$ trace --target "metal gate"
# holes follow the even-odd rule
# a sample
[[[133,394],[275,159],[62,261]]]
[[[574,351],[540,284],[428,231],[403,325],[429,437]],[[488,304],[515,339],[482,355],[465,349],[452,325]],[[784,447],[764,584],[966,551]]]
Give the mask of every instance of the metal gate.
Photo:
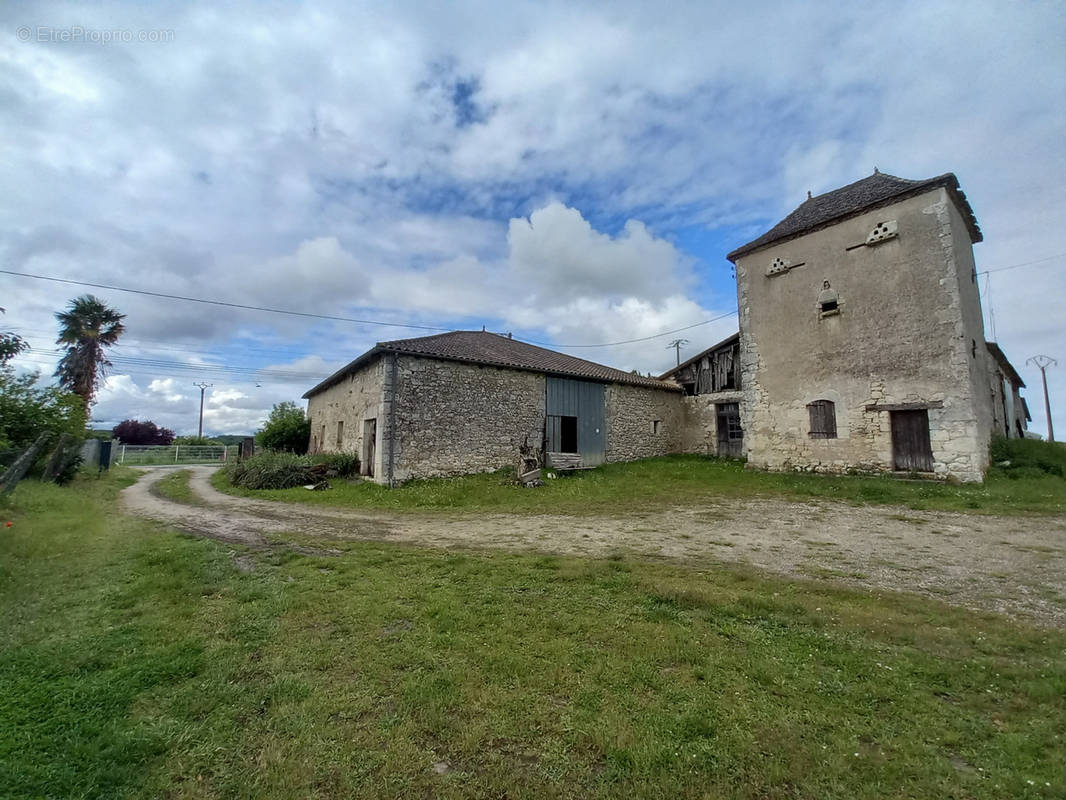
[[[558,453],[568,452],[580,454],[582,466],[595,466],[603,463],[605,459],[605,384],[560,378],[548,377],[546,383],[546,451]]]

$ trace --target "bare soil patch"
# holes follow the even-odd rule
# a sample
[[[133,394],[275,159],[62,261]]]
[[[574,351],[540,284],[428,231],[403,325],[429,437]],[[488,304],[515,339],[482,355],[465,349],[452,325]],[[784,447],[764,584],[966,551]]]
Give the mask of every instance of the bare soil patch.
[[[922,511],[882,506],[859,507],[822,501],[802,503],[771,499],[741,500],[664,511],[589,518],[558,515],[462,514],[402,515],[280,503],[221,494],[208,483],[212,467],[193,467],[190,487],[207,505],[179,504],[154,495],[150,488],[167,470],[150,470],[122,495],[127,512],[161,521],[195,534],[256,549],[283,547],[317,555],[335,554],[328,540],[358,539],[391,541],[443,548],[494,548],[601,557],[623,553],[689,563],[734,562],[802,578],[826,579],[864,588],[915,592],[966,607],[1000,612],[1056,627],[1066,627],[1066,520],[1050,517],[998,517]],[[285,542],[286,532],[321,539],[322,550]]]

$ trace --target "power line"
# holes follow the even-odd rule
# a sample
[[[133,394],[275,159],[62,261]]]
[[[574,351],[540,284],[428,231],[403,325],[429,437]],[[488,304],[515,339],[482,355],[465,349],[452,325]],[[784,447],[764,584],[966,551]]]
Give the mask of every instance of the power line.
[[[450,331],[452,328],[361,319],[242,304],[225,301],[176,295],[166,293],[80,281],[0,269],[1,274],[93,288],[104,289],[167,299],[277,314],[369,325],[436,331]],[[520,339],[530,344],[567,349],[612,347],[643,342],[686,331],[737,315],[737,310],[696,323],[647,336],[613,342],[593,344],[564,344],[526,339]],[[983,275],[1035,265],[1066,256],[1065,252],[1039,259],[982,270],[978,275]]]
[[[438,331],[448,331],[450,328],[360,319],[242,304],[224,301],[182,296],[145,290],[86,282],[0,269],[0,273],[16,276],[72,285],[117,291],[154,297],[247,310],[325,320],[347,322],[359,324]]]
[[[993,268],[987,269],[977,273],[979,275],[983,275],[991,273],[1016,269],[1042,263],[1066,256],[1066,252],[1031,261]]]
[[[206,373],[211,377],[219,379],[225,378],[234,384],[264,381],[278,383],[317,382],[322,379],[322,373],[301,375],[256,374],[252,371],[243,372],[235,370]],[[120,364],[115,364],[116,374],[125,374],[121,370],[128,370],[138,376],[165,379],[178,377],[174,373],[184,376],[205,375],[204,369],[176,367],[139,367],[132,369]],[[54,366],[55,361],[43,361],[35,356],[20,356],[19,363],[45,368]]]
[[[247,367],[224,364],[181,362],[163,359],[145,359],[116,356],[111,356],[113,367],[142,371],[149,369],[162,369],[166,370],[241,376],[246,377],[260,377],[282,379],[316,380],[321,377],[321,372],[308,372],[294,371],[272,368]],[[52,351],[30,348],[27,352],[36,358],[26,359],[43,366],[47,366],[54,362],[41,360],[58,355]]]
[[[572,348],[592,348],[607,347],[642,342],[685,331],[737,315],[738,311],[733,311],[690,325],[644,337],[614,342],[597,344],[567,344],[549,343],[526,339],[521,340],[531,344],[567,349]]]

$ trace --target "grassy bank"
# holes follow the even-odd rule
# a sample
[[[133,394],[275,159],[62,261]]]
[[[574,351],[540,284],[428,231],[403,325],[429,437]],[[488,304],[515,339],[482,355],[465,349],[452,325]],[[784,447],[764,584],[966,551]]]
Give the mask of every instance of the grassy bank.
[[[532,490],[513,486],[504,473],[412,481],[392,491],[374,483],[335,481],[329,491],[309,492],[301,488],[266,491],[249,491],[230,486],[223,472],[213,477],[214,486],[230,493],[284,501],[399,511],[412,510],[502,511],[524,513],[597,514],[646,510],[730,498],[776,497],[794,500],[822,499],[854,503],[899,505],[918,510],[941,510],[999,514],[1066,513],[1066,480],[1058,476],[1033,474],[1015,478],[994,472],[983,485],[962,485],[921,481],[908,481],[889,477],[833,476],[793,473],[768,473],[744,469],[743,463],[695,456],[673,456],[605,466],[547,481],[545,486]]]
[[[118,474],[61,488],[26,482],[17,489],[0,544],[0,782],[8,796],[191,798],[390,797],[734,797],[739,798],[1054,797],[1066,791],[1066,679],[1062,668],[1066,634],[1032,629],[908,596],[864,593],[776,579],[733,568],[700,571],[635,561],[571,559],[498,553],[457,553],[362,542],[331,542],[343,555],[311,558],[286,549],[245,554],[114,514],[114,497],[127,476]]]

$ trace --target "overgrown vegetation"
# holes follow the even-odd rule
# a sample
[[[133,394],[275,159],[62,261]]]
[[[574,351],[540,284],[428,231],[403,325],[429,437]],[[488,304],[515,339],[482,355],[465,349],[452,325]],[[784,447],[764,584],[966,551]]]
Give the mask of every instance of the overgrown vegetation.
[[[223,475],[222,480],[234,486],[246,489],[285,489],[314,483],[323,478],[343,478],[358,474],[360,461],[355,455],[339,453],[303,456],[282,452],[264,452],[245,460],[228,464],[220,471]]]
[[[442,510],[503,511],[519,513],[596,514],[626,513],[734,499],[776,497],[804,501],[828,500],[862,504],[902,505],[917,510],[941,510],[1004,514],[1035,513],[1066,513],[1066,480],[1050,475],[1011,478],[994,471],[982,486],[896,479],[892,477],[832,476],[795,473],[771,473],[747,470],[741,462],[694,456],[674,456],[608,465],[547,481],[545,486],[534,489],[515,487],[509,471],[453,478],[411,481],[393,490],[373,483],[337,484],[329,492],[265,491],[254,494],[267,499],[401,511]],[[218,489],[242,495],[247,489],[233,486],[222,473],[212,478]]]
[[[84,437],[86,418],[86,408],[81,398],[73,393],[63,391],[55,387],[37,387],[38,374],[17,375],[10,366],[0,363],[0,450],[21,451],[34,442],[42,432],[51,432],[57,437],[66,432],[80,439]]]
[[[1029,439],[1014,439],[998,438],[993,440],[990,450],[991,471],[993,476],[1004,475],[1011,479],[1030,478],[1041,478],[1049,475],[1061,478],[1066,477],[1066,444]]]
[[[114,498],[130,472],[119,468],[103,479],[81,479],[69,490],[25,482],[15,492],[14,524],[0,538],[0,785],[9,797],[147,798],[446,797],[699,798],[1056,797],[1066,788],[1066,679],[1061,668],[1066,636],[908,596],[862,592],[770,577],[730,567],[701,570],[621,559],[601,560],[408,548],[380,542],[329,542],[342,555],[316,558],[286,549],[244,554],[237,570],[232,545],[188,537],[115,513]]]

